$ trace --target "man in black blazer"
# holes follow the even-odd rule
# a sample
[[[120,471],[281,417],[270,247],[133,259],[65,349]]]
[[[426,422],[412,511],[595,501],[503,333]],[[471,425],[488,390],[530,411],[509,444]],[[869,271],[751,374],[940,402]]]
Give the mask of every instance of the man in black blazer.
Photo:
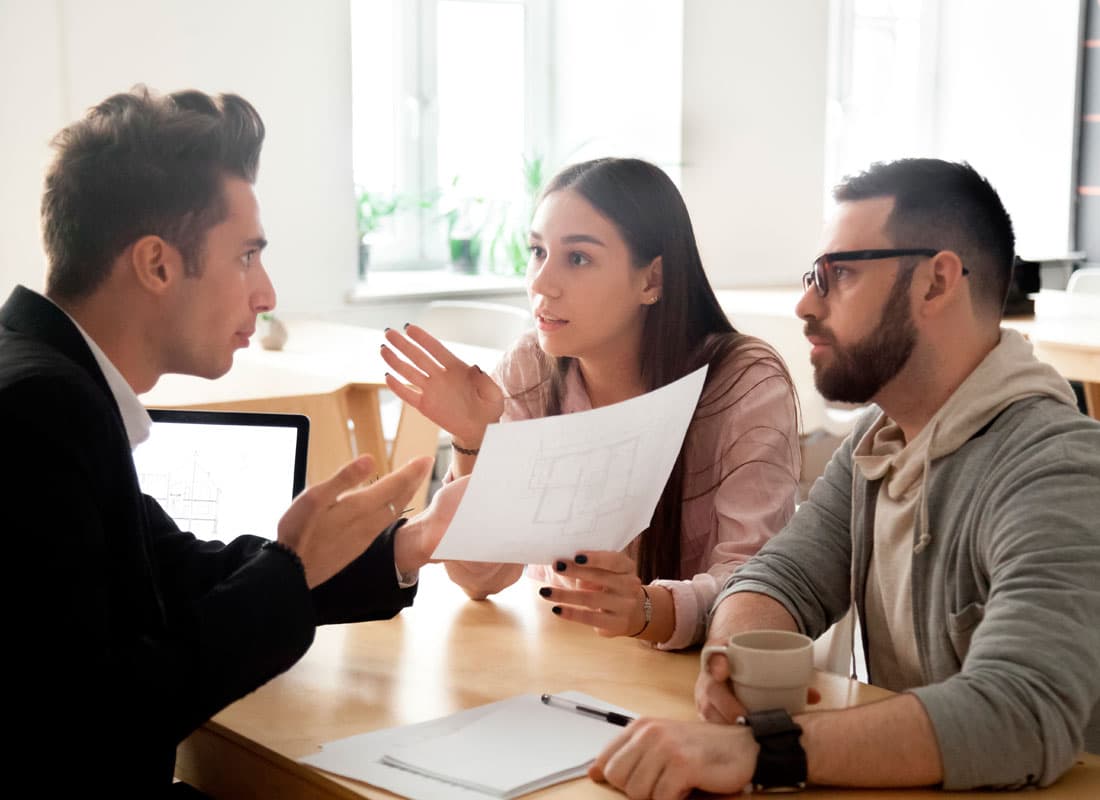
[[[49,269],[45,296],[18,286],[0,311],[0,425],[4,425],[2,496],[8,628],[7,728],[17,738],[8,769],[24,768],[51,796],[75,787],[120,796],[152,796],[170,790],[176,745],[214,713],[291,666],[309,648],[317,624],[391,617],[414,600],[417,568],[427,561],[453,513],[464,487],[445,488],[427,512],[406,523],[397,516],[429,469],[431,459],[420,459],[362,489],[373,468],[367,456],[298,496],[280,522],[276,543],[245,535],[226,545],[201,541],[179,529],[155,501],[140,492],[131,451],[148,433],[149,419],[137,398],[169,371],[215,378],[229,370],[235,349],[247,345],[257,315],[275,306],[275,292],[260,260],[265,241],[253,188],[265,128],[257,112],[241,97],[185,92],[160,98],[141,88],[109,98],[58,135],[41,208]]]

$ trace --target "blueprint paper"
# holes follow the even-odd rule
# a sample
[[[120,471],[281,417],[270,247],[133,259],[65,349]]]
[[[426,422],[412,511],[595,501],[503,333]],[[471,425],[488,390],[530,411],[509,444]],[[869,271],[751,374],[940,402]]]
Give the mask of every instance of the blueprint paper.
[[[436,559],[545,564],[582,550],[621,550],[649,524],[699,400],[706,373],[706,366],[679,380],[636,398],[590,411],[488,426],[476,465],[454,519],[432,556]]]
[[[536,695],[519,695],[514,697],[455,713],[449,716],[416,724],[370,732],[326,743],[318,753],[298,759],[302,763],[375,786],[415,800],[453,800],[457,798],[482,799],[499,795],[489,794],[383,762],[387,754],[458,734],[466,729],[476,735],[480,726],[495,716],[521,709],[524,713],[506,724],[512,729],[514,746],[522,747],[534,737],[553,737],[578,724],[583,724],[602,734],[584,763],[575,768],[556,774],[541,786],[583,776],[588,765],[605,743],[622,731],[620,727],[541,703]],[[567,691],[556,694],[559,698],[632,716],[634,712],[577,691]],[[486,740],[487,747],[481,754],[480,761],[487,764],[498,763],[505,754],[488,750],[492,745]]]

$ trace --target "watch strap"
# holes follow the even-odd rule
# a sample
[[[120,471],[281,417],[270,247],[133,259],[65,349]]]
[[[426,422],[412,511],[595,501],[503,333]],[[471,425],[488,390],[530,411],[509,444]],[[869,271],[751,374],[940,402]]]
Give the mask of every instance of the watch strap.
[[[760,749],[752,781],[755,791],[773,791],[780,790],[795,791],[805,788],[807,777],[807,764],[805,752],[800,741],[802,729],[783,708],[746,714],[743,720],[751,729]]]

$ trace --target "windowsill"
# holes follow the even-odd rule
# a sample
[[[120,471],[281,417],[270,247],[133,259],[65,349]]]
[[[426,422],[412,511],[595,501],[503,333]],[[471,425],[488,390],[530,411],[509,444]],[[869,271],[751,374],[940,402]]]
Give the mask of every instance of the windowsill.
[[[347,295],[347,303],[356,305],[386,303],[402,301],[424,301],[470,297],[505,296],[522,296],[526,293],[524,277],[489,274],[470,274],[444,270],[380,270],[369,272],[367,280],[358,283],[350,289]]]

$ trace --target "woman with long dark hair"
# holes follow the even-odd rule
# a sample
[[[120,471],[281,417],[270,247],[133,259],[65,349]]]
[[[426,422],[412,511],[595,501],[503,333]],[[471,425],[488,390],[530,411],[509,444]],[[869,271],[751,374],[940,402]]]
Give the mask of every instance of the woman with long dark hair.
[[[553,565],[529,567],[529,575],[546,583],[538,590],[561,618],[593,626],[604,636],[633,635],[670,650],[702,641],[708,609],[727,576],[785,524],[794,511],[800,466],[796,402],[790,377],[779,355],[764,342],[736,331],[725,316],[705,276],[688,213],[679,191],[664,172],[643,160],[605,158],[566,167],[545,189],[532,219],[527,284],[536,327],[508,351],[492,377],[460,361],[417,325],[388,333],[382,356],[402,380],[387,375],[390,390],[453,435],[452,476],[470,473],[488,424],[587,410],[635,397],[710,365],[701,398],[650,525],[622,552],[589,551],[567,554]],[[479,600],[515,582],[523,571],[522,565],[448,561],[447,572],[472,597]]]

